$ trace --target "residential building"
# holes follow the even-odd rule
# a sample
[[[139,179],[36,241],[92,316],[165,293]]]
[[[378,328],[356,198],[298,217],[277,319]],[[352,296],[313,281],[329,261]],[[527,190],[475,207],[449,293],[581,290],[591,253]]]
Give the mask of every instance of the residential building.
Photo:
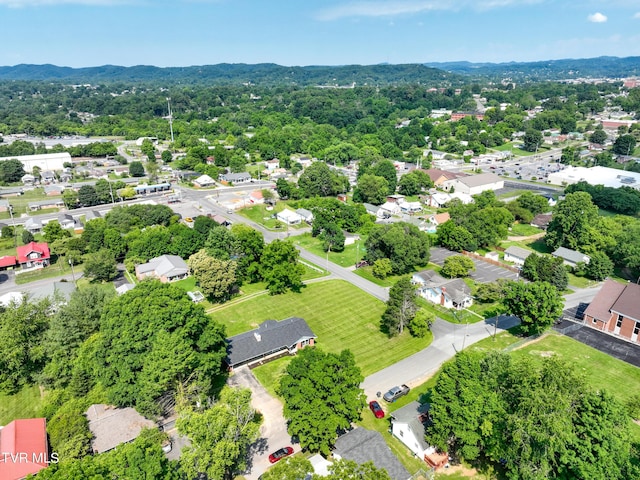
[[[366,429],[361,427],[357,427],[345,434],[340,436],[336,441],[333,456],[336,460],[344,459],[353,461],[359,464],[363,464],[367,462],[372,462],[377,468],[386,470],[392,480],[408,480],[412,477],[409,473],[394,455],[379,432]]]
[[[517,246],[509,246],[504,252],[504,260],[515,264],[520,266],[524,265],[526,258],[534,252]]]
[[[35,176],[34,176],[30,174],[26,174],[22,176],[21,181],[26,185],[30,185],[28,186],[34,185],[36,180]]]
[[[549,214],[539,214],[534,217],[531,222],[531,226],[532,226],[546,230],[551,221],[552,217],[552,213],[547,213]]]
[[[219,175],[219,180],[229,183],[237,184],[241,184],[251,182],[252,178],[250,174],[246,172],[241,172],[239,173],[227,173]]]
[[[59,184],[52,184],[48,185],[45,185],[43,188],[45,195],[50,196],[58,196],[63,194],[64,190],[64,186]]]
[[[442,186],[445,190],[449,191],[453,189],[456,192],[464,193],[470,195],[475,195],[487,190],[496,190],[504,188],[504,179],[492,173],[484,173],[476,175],[456,178],[443,182]]]
[[[145,418],[141,415],[132,407],[122,408],[117,408],[113,406],[102,404],[94,404],[89,407],[85,413],[88,421],[89,429],[93,437],[91,443],[93,452],[97,454],[106,452],[115,448],[121,444],[130,442],[136,439],[144,428],[157,428],[157,425],[152,421]]]
[[[193,181],[192,183],[197,187],[203,188],[208,187],[215,185],[215,180],[213,179],[209,176],[205,174],[206,175],[202,175]]]
[[[28,203],[28,207],[30,211],[38,211],[42,209],[61,208],[65,207],[64,201],[60,198],[51,198],[45,200],[30,202]]]
[[[306,223],[311,224],[313,221],[314,217],[313,213],[309,210],[303,208],[299,208],[294,212],[297,213]]]
[[[465,205],[473,203],[473,199],[471,195],[455,191],[455,192],[451,193],[441,192],[434,192],[430,194],[427,198],[426,203],[429,206],[436,208],[444,208],[452,200],[456,199]]]
[[[30,242],[29,244],[17,247],[17,256],[18,262],[22,268],[44,267],[50,264],[50,251],[47,243],[43,242],[42,243]]]
[[[418,213],[422,211],[422,204],[419,202],[407,202],[403,201],[399,203],[400,209],[402,213],[411,214],[413,214]]]
[[[4,270],[15,267],[16,263],[16,258],[17,257],[13,256],[8,255],[10,256],[4,256],[0,257],[0,270]]]
[[[622,337],[633,342],[638,342],[638,335],[640,331],[640,285],[633,283],[622,284],[608,278],[584,312],[584,324],[593,328]]]
[[[430,223],[436,227],[444,223],[449,220],[450,220],[450,215],[447,211],[443,213],[430,215],[428,218],[429,223]]]
[[[304,319],[297,317],[292,317],[281,321],[271,320],[265,321],[256,329],[228,338],[228,354],[226,362],[231,369],[242,365],[261,363],[285,355],[293,355],[299,350],[307,346],[313,346],[317,337],[309,327]]]
[[[444,170],[436,169],[428,169],[423,171],[425,171],[433,183],[435,187],[442,187],[443,183],[447,181],[462,177],[469,176],[464,173],[448,171]]]
[[[452,308],[459,310],[466,308],[472,305],[473,301],[470,288],[461,278],[450,279],[446,279],[432,270],[425,270],[413,274],[411,282],[417,286],[416,293],[431,302],[442,306],[446,308]]]
[[[288,209],[284,209],[276,214],[276,219],[288,225],[294,225],[302,223],[302,217],[297,213],[293,211]]]
[[[444,466],[448,464],[448,456],[446,453],[438,452],[435,447],[429,445],[425,440],[425,428],[431,420],[429,413],[430,404],[421,404],[415,401],[391,413],[391,433],[405,445],[414,455],[423,460],[431,467],[436,469]]]
[[[580,252],[563,247],[560,247],[552,253],[552,257],[561,258],[564,264],[573,268],[575,268],[578,263],[583,263],[588,264],[590,260],[590,257]]]
[[[48,447],[45,418],[34,418],[30,419],[16,419],[0,429],[0,473],[0,480],[20,480],[37,473],[48,466],[50,462]]]
[[[28,231],[33,234],[41,232],[43,228],[43,224],[41,220],[38,219],[33,217],[29,217],[25,222],[24,227],[24,229]]]
[[[74,219],[72,215],[66,214],[59,214],[58,217],[58,221],[63,229],[72,229],[74,228],[76,224],[76,220]]]
[[[136,265],[135,269],[138,280],[142,280],[146,278],[154,278],[158,279],[163,283],[168,283],[186,278],[189,274],[189,268],[185,261],[180,257],[176,255],[163,255],[150,260],[146,264]]]
[[[379,206],[379,209],[377,214],[378,218],[387,218],[394,215],[398,215],[402,212],[399,204],[395,202],[388,202],[388,201],[383,204]]]

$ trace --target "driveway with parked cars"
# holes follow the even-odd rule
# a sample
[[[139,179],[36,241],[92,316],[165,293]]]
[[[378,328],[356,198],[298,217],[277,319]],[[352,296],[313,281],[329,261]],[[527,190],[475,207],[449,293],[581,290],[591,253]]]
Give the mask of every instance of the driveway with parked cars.
[[[287,431],[287,423],[283,415],[283,405],[281,401],[271,396],[259,382],[248,367],[244,366],[234,369],[233,374],[227,382],[231,385],[250,389],[252,393],[252,406],[264,417],[260,430],[260,437],[257,442],[252,445],[250,454],[251,460],[248,470],[243,476],[248,480],[257,480],[259,476],[267,470],[271,464],[269,455],[285,447],[293,447],[295,452],[300,450],[299,444],[293,444],[291,437]]]
[[[487,283],[495,281],[501,278],[505,279],[514,280],[518,280],[518,273],[514,272],[502,267],[470,257],[474,263],[476,268],[469,276],[477,282],[483,283]],[[435,247],[431,249],[431,254],[430,261],[440,266],[444,265],[444,261],[447,257],[461,254],[439,247]]]

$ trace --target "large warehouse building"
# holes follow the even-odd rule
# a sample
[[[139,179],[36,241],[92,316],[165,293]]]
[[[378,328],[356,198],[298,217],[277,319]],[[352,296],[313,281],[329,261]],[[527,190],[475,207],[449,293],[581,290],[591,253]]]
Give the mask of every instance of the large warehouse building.
[[[602,185],[609,187],[618,188],[624,186],[628,186],[636,189],[640,189],[640,173],[633,172],[599,166],[589,168],[583,167],[572,167],[570,166],[558,172],[550,174],[548,178],[549,183],[556,185],[569,185],[584,181],[591,185]]]
[[[32,173],[34,167],[39,167],[41,171],[54,171],[64,169],[63,164],[67,162],[71,164],[72,160],[70,153],[64,152],[62,153],[40,154],[33,155],[15,156],[0,158],[0,161],[15,159],[19,160],[23,164],[25,172]]]

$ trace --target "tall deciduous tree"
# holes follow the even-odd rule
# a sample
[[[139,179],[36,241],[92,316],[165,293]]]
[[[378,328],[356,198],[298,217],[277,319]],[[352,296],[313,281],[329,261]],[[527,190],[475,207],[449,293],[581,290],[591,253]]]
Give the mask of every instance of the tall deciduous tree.
[[[305,269],[298,263],[299,253],[295,248],[292,243],[287,241],[275,240],[265,246],[261,257],[260,270],[262,278],[267,284],[267,288],[271,294],[278,294],[283,293],[290,289],[297,292],[302,286],[302,275]]]
[[[134,406],[143,413],[154,414],[158,412],[156,401],[162,394],[174,392],[178,384],[197,383],[206,393],[221,371],[222,361],[226,356],[226,344],[223,327],[207,317],[202,306],[194,304],[179,287],[151,280],[142,282],[132,290],[110,302],[104,309],[94,360],[97,379],[106,389],[108,400],[119,406]]]
[[[358,179],[358,183],[354,191],[354,201],[362,203],[370,203],[374,205],[380,205],[384,203],[387,195],[389,192],[389,188],[387,180],[383,177],[370,174],[364,174]]]
[[[0,313],[0,391],[7,393],[14,393],[23,385],[32,381],[42,368],[46,357],[46,352],[43,346],[43,339],[48,327],[48,311],[51,305],[48,299],[35,302],[24,299],[17,302],[13,302]]]
[[[442,275],[451,278],[468,276],[470,271],[475,271],[475,264],[469,257],[462,255],[456,255],[454,256],[450,256],[445,259],[443,267],[441,271]]]
[[[209,255],[206,250],[203,249],[189,257],[188,264],[192,273],[196,279],[201,290],[207,297],[215,301],[223,301],[229,299],[236,283],[236,262],[231,260],[220,260]]]
[[[420,231],[416,226],[403,222],[382,225],[376,225],[371,231],[366,243],[366,254],[365,259],[371,264],[381,258],[387,258],[391,260],[394,275],[411,272],[415,266],[423,266],[427,264],[430,256],[430,243],[428,234]]]
[[[509,282],[504,289],[504,296],[502,302],[506,311],[520,318],[522,330],[528,334],[541,333],[558,320],[562,313],[563,305],[563,300],[557,288],[547,282],[533,282],[529,283],[519,282]]]
[[[337,437],[337,430],[348,429],[353,421],[358,420],[365,403],[365,397],[359,386],[363,378],[351,352],[346,350],[338,354],[326,353],[314,348],[305,348],[291,361],[286,370],[286,374],[282,377],[279,390],[285,401],[284,415],[289,420],[288,427],[289,433],[298,437],[303,448],[328,455]]]
[[[566,195],[565,199],[557,204],[551,221],[548,227],[545,241],[548,246],[554,249],[563,246],[572,249],[577,249],[591,244],[594,236],[594,229],[598,219],[598,207],[593,204],[591,197],[587,192],[576,192]]]
[[[101,248],[98,252],[88,254],[84,256],[84,274],[88,277],[100,281],[109,281],[116,277],[117,273],[117,264],[113,252],[105,248]]]
[[[397,281],[391,288],[389,292],[389,298],[386,309],[382,316],[381,323],[382,330],[390,336],[394,336],[398,334],[402,334],[404,330],[415,316],[418,309],[416,297],[416,288],[407,276]]]
[[[188,478],[197,478],[204,473],[208,478],[231,480],[237,472],[243,471],[246,467],[249,446],[259,437],[259,422],[255,411],[251,405],[251,391],[248,389],[228,388],[222,390],[220,398],[212,407],[202,411],[197,411],[188,406],[180,406],[177,424],[178,430],[192,441],[191,445],[183,449],[180,461],[183,470]]]

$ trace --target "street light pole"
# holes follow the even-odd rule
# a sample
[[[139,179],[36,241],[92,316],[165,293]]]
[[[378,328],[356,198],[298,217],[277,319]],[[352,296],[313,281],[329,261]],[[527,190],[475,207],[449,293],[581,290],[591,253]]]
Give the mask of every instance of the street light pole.
[[[68,262],[71,267],[72,277],[72,279],[74,283],[76,286],[77,288],[77,284],[76,280],[73,266],[73,262],[72,259],[69,259]]]

